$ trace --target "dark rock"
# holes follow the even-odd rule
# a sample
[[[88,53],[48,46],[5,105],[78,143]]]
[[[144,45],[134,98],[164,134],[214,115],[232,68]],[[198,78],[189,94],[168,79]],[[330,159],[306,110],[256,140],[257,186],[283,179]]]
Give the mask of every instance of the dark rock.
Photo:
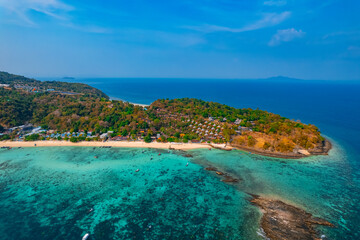
[[[261,226],[264,231],[269,239],[273,240],[286,240],[290,239],[295,240],[313,240],[320,239],[319,235],[313,225],[321,225],[325,226],[334,227],[334,225],[327,221],[319,218],[312,217],[312,214],[308,213],[301,209],[291,205],[285,203],[279,200],[268,199],[253,195],[254,198],[250,201],[257,206],[262,210],[263,214],[261,221]]]

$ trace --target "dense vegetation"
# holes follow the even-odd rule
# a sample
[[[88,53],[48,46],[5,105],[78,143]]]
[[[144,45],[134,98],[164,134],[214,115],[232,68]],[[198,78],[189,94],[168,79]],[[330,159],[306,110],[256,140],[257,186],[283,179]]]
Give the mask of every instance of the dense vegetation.
[[[70,92],[80,93],[86,96],[91,97],[95,97],[109,99],[109,97],[101,91],[86,84],[80,83],[72,83],[56,81],[39,81],[34,79],[28,78],[22,76],[6,73],[8,72],[0,72],[0,84],[8,84],[12,87],[16,86],[14,85],[30,86],[40,91],[45,91],[49,89],[53,89],[57,91]]]
[[[183,98],[185,99],[161,100],[155,101],[152,105],[152,109],[161,109],[170,113],[177,113],[192,119],[198,119],[203,122],[207,118],[211,117],[223,122],[224,128],[222,132],[228,142],[232,137],[232,143],[236,145],[266,150],[281,152],[290,152],[297,148],[311,149],[315,147],[324,140],[316,126],[309,124],[304,124],[298,121],[293,121],[279,115],[260,110],[244,109],[238,109],[222,104],[212,102],[208,102],[197,99]],[[244,129],[241,134],[236,134],[236,130],[240,130]],[[233,123],[238,119],[238,124]]]
[[[295,149],[312,149],[317,147],[323,140],[318,129],[314,126],[296,122],[278,115],[257,109],[238,109],[222,104],[187,98],[179,99],[161,99],[154,102],[148,109],[121,101],[109,101],[107,96],[99,90],[84,84],[53,82],[43,82],[23,77],[0,72],[0,83],[9,84],[9,87],[0,87],[0,126],[11,127],[29,123],[59,132],[92,132],[92,134],[111,133],[111,137],[119,136],[134,139],[141,137],[147,142],[152,141],[152,137],[157,136],[157,141],[170,142],[200,140],[218,143],[230,142],[234,145],[266,151],[277,152],[291,152]],[[40,89],[53,88],[57,90],[82,93],[78,95],[61,94],[57,91],[40,91],[34,92],[14,88],[15,84],[26,84],[32,87],[36,85]],[[87,139],[86,136],[75,136],[71,135],[68,139],[74,142]],[[25,138],[26,140],[39,139],[39,135]]]

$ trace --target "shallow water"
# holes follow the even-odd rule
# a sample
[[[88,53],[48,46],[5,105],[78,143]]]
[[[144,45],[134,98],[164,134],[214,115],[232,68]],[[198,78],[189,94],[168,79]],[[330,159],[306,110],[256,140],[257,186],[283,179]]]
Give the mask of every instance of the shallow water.
[[[360,239],[360,229],[358,225],[360,222],[359,211],[360,213],[359,201],[360,197],[359,184],[359,176],[355,174],[357,170],[352,169],[347,155],[344,154],[344,150],[335,143],[334,147],[331,151],[329,156],[315,156],[299,160],[293,160],[270,158],[239,151],[226,152],[222,151],[209,151],[205,152],[199,150],[193,151],[194,157],[194,161],[202,165],[214,166],[224,171],[229,172],[243,180],[236,187],[240,192],[249,193],[279,199],[308,211],[317,217],[321,217],[335,224],[336,228],[318,227],[319,231],[330,239]]]
[[[289,160],[269,158],[238,151],[203,150],[192,150],[193,158],[187,158],[177,151],[169,152],[165,150],[114,148],[108,149],[84,147],[49,147],[0,150],[0,231],[1,239],[80,239],[86,233],[91,233],[91,239],[262,239],[259,233],[259,220],[261,216],[259,210],[248,202],[251,198],[247,193],[264,195],[281,199],[304,208],[316,216],[325,218],[335,224],[337,228],[319,228],[320,232],[325,234],[332,239],[358,239],[360,235],[356,224],[359,222],[357,200],[359,196],[358,184],[351,175],[351,169],[341,148],[336,144],[329,156],[320,156],[299,160]],[[237,176],[243,180],[237,185],[224,184],[213,172],[207,172],[203,166],[214,166]]]
[[[209,175],[201,166],[191,163],[187,166],[188,159],[176,153],[169,153],[163,150],[124,149],[117,148],[107,149],[79,147],[56,147],[52,148],[33,148],[4,150],[0,150],[0,176],[1,180],[0,197],[0,233],[2,239],[80,239],[87,232],[91,234],[91,239],[239,239],[243,238],[258,239],[256,232],[259,214],[255,207],[248,204],[245,194]]]
[[[320,156],[299,160],[288,160],[263,157],[238,151],[228,152],[201,150],[193,150],[194,159],[190,160],[200,165],[194,165],[181,172],[183,165],[179,167],[179,172],[162,176],[164,188],[173,192],[186,191],[189,197],[195,195],[208,200],[204,205],[209,207],[205,210],[198,207],[198,201],[178,203],[185,208],[178,208],[180,212],[190,211],[188,216],[204,216],[205,211],[209,218],[202,224],[195,224],[202,227],[200,232],[210,233],[212,216],[216,216],[220,219],[218,225],[221,231],[228,233],[228,239],[258,239],[258,224],[260,216],[258,209],[248,204],[249,192],[278,198],[303,208],[317,216],[325,218],[335,224],[336,228],[318,228],[332,239],[360,239],[360,159],[360,142],[358,138],[360,134],[360,86],[359,82],[329,81],[302,81],[198,79],[74,79],[75,82],[84,82],[100,89],[110,96],[137,103],[149,104],[159,98],[194,97],[209,101],[214,101],[240,108],[258,108],[279,114],[288,118],[301,119],[302,122],[315,124],[327,137],[331,138],[335,145],[329,156]],[[68,156],[79,156],[78,161],[87,156],[88,149],[77,150],[73,153],[69,150],[46,150],[50,152],[56,151],[54,159],[47,157],[47,151],[40,155],[45,160],[39,161],[34,157],[26,159],[20,151],[0,153],[0,163],[4,162],[3,156],[8,156],[12,164],[32,165],[37,162],[34,168],[38,169],[46,162],[49,169],[43,169],[37,177],[44,179],[51,178],[58,165],[62,166],[68,178],[60,180],[65,189],[68,181],[75,185],[80,184],[81,188],[87,189],[88,181],[106,181],[108,176],[100,169],[105,164],[112,165],[111,172],[119,172],[119,164],[114,160],[129,159],[127,155],[122,155],[120,150],[107,149],[98,160],[83,169],[93,169],[92,173],[97,179],[93,179],[86,173],[84,177],[79,173],[69,173],[71,165],[67,163]],[[207,235],[197,236],[196,230],[186,227],[189,222],[188,218],[179,218],[176,214],[175,220],[166,220],[161,223],[167,222],[175,238],[190,239],[194,238],[201,239],[227,239],[220,235]],[[213,172],[205,172],[201,166],[210,164],[230,172],[243,179],[237,186],[230,186],[220,182]],[[7,181],[5,186],[11,185],[14,193],[1,191],[0,197],[10,204],[13,197],[21,193],[15,193],[18,186]],[[173,161],[164,163],[169,169],[175,169],[175,162],[189,160],[177,155],[163,154]],[[209,182],[207,191],[190,180],[200,175]],[[94,231],[92,227],[69,224],[77,227],[66,236],[79,236],[78,231]],[[146,226],[138,230],[137,239],[156,237],[166,239],[165,235],[144,235],[140,231],[146,231]],[[17,183],[25,181],[22,177],[26,171],[22,168],[14,173]],[[107,185],[100,187],[94,184],[95,191],[114,191]],[[13,205],[15,218],[17,209],[22,209],[21,205]],[[153,209],[158,209],[159,202],[152,201]],[[173,198],[172,202],[165,203],[172,207],[178,199]],[[158,172],[162,166],[150,164]],[[86,196],[94,194],[89,186]],[[129,167],[123,166],[125,171],[135,171]],[[100,194],[98,199],[106,198],[107,194]],[[163,214],[158,214],[156,219],[164,219]],[[78,223],[80,215],[72,220]],[[135,150],[126,150],[133,153],[137,155]],[[119,151],[112,157],[112,151]],[[84,198],[82,192],[77,198]],[[128,204],[137,206],[135,201]],[[55,226],[54,235],[59,230]],[[104,220],[97,217],[97,222]],[[148,179],[150,175],[141,177]],[[169,212],[167,208],[161,212]],[[29,149],[25,151],[40,151]],[[144,190],[137,190],[139,194]],[[87,207],[91,207],[91,200]],[[151,185],[142,185],[146,188]],[[15,153],[12,157],[7,155]],[[153,227],[149,232],[155,231]]]

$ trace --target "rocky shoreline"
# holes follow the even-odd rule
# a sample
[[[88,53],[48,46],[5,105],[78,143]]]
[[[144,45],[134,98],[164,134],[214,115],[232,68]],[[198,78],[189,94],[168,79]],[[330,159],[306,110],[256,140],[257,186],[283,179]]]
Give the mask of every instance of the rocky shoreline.
[[[333,224],[323,219],[314,217],[309,213],[301,209],[278,200],[264,198],[256,195],[250,195],[254,198],[250,201],[252,203],[260,208],[263,214],[261,221],[261,226],[265,233],[267,238],[274,240],[285,240],[289,239],[296,240],[317,240],[322,238],[313,226],[320,225],[334,227]]]
[[[272,240],[323,240],[327,238],[316,230],[316,226],[320,225],[330,227],[334,227],[333,224],[323,219],[315,217],[311,214],[300,208],[289,204],[277,199],[272,199],[249,193],[248,193],[251,197],[249,200],[252,204],[258,207],[262,213],[260,224],[261,228],[267,239]],[[221,181],[230,184],[240,184],[244,180],[239,177],[213,166],[209,165],[203,169],[214,173],[219,177]]]
[[[230,145],[233,147],[240,150],[250,152],[259,155],[270,157],[288,159],[299,159],[311,156],[318,155],[328,155],[328,152],[331,150],[332,146],[331,142],[329,140],[325,139],[317,148],[309,150],[309,154],[303,154],[299,152],[297,153],[292,153],[294,152],[289,153],[273,152],[265,150],[258,149],[247,147],[242,146],[234,144]]]

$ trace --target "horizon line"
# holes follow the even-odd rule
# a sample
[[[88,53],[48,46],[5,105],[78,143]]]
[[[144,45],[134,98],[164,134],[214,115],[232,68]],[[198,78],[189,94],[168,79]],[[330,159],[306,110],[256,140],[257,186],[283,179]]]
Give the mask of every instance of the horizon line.
[[[65,80],[88,79],[141,79],[166,79],[189,80],[273,80],[271,79],[277,80],[281,80],[304,81],[329,81],[333,82],[338,81],[346,82],[350,81],[352,82],[356,81],[360,81],[360,77],[359,79],[309,79],[283,76],[279,75],[280,76],[276,76],[257,78],[238,78],[222,77],[224,78],[218,77],[164,77],[123,77],[111,76],[113,77],[105,76],[81,76],[77,77],[67,76],[53,76],[39,77],[35,77],[31,76],[30,78],[41,79],[48,79],[55,78],[54,80]]]

